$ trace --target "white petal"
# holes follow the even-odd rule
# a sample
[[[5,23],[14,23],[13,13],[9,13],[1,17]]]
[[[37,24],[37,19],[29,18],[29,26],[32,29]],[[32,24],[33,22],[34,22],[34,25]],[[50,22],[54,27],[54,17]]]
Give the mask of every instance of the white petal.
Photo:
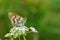
[[[38,32],[35,28],[31,27],[29,28],[33,31],[31,32],[36,32],[37,33]]]

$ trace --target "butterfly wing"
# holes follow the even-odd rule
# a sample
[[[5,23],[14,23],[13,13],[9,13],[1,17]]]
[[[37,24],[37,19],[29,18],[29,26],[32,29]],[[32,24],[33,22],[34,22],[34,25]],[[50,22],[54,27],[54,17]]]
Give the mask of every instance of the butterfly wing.
[[[26,20],[26,18],[24,18],[19,15],[15,13],[10,12],[8,16],[9,16],[9,20],[10,19],[13,26],[21,26],[25,24]]]
[[[24,25],[27,19],[26,18],[22,18],[22,16],[18,22],[20,24],[17,24],[21,26]]]

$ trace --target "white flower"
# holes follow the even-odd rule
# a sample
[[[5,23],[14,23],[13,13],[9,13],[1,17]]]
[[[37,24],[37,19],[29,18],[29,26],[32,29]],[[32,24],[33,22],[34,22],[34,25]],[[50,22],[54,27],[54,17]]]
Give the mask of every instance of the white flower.
[[[21,33],[19,29],[21,28],[19,27],[13,27],[10,31],[10,32],[14,38],[17,38],[20,34],[21,36]]]
[[[35,33],[39,32],[34,28],[33,27],[27,28],[29,27],[23,26],[19,26],[21,27],[13,27],[8,34],[5,35],[5,37],[7,37],[14,36],[12,37],[16,38],[21,35],[26,35],[29,31],[30,33],[29,29],[33,32]]]
[[[5,37],[12,36],[15,38],[16,38],[21,35],[26,35],[27,31],[29,31],[29,28],[25,27],[27,26],[22,26],[20,27],[13,27],[8,34],[5,35]]]
[[[8,33],[3,37],[10,37],[11,35],[12,34]]]
[[[21,36],[17,33],[14,33],[13,36],[14,38],[18,38],[16,37]]]
[[[24,26],[20,27],[20,30],[21,34],[26,35],[26,32],[29,31],[29,28],[25,27],[27,26]]]
[[[35,29],[36,28],[31,27],[30,26],[31,31],[35,33],[39,32]]]

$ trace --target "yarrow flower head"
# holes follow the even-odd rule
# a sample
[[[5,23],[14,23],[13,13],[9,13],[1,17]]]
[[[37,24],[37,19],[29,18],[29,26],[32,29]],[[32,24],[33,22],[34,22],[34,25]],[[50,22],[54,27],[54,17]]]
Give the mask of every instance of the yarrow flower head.
[[[38,32],[35,28],[31,27],[29,28],[25,26],[20,26],[22,27],[13,27],[10,31],[10,32],[5,35],[5,37],[14,36],[12,37],[16,38],[21,35],[27,35],[28,31],[29,33],[31,29],[31,32],[35,33],[39,33]],[[30,30],[29,31],[29,29],[30,29]]]
[[[12,37],[16,38],[20,35],[26,35],[26,34],[29,30],[30,29],[25,26],[20,26],[22,27],[13,27],[8,34],[5,35],[5,37],[14,36]]]

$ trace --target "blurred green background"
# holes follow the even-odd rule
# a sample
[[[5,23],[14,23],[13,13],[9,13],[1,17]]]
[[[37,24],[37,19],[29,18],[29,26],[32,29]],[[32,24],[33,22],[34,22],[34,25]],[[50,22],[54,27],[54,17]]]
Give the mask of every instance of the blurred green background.
[[[0,0],[0,39],[5,40],[6,38],[4,36],[5,34],[9,32],[9,31],[12,27],[12,25],[9,18],[8,17],[8,12],[13,12],[18,14],[22,16],[27,18],[27,21],[25,25],[29,27],[31,26],[35,27],[38,31],[39,32],[37,36],[35,34],[36,38],[35,36],[36,39],[31,39],[34,37],[33,34],[28,36],[28,40],[60,40],[60,0]]]

